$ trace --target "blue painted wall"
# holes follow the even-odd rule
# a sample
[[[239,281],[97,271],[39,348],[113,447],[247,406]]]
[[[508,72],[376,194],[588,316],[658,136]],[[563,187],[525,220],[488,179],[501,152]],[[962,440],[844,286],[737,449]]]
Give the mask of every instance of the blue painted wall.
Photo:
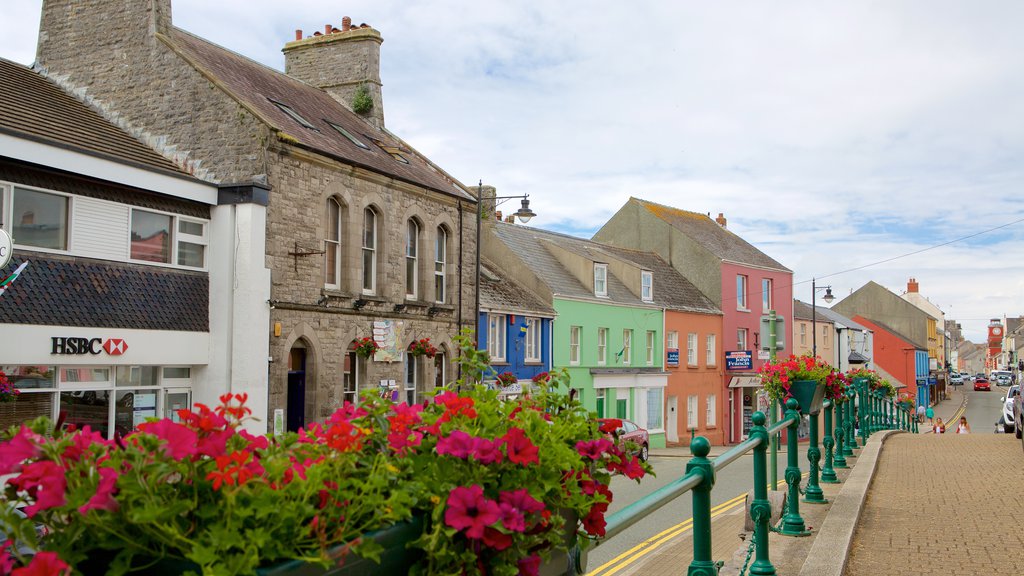
[[[493,379],[497,374],[508,371],[512,372],[520,380],[528,381],[541,372],[549,371],[551,366],[551,320],[547,318],[540,318],[541,324],[541,363],[526,363],[525,357],[526,334],[525,329],[527,316],[516,314],[506,314],[505,330],[506,338],[505,362],[492,364],[493,373],[484,377]],[[486,351],[488,347],[488,313],[481,312],[478,321],[478,349]]]

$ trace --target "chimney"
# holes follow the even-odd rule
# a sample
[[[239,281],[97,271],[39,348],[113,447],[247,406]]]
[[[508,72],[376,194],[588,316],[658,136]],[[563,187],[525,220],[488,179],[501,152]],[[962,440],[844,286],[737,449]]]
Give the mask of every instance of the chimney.
[[[907,284],[907,293],[919,293],[919,285],[915,278],[910,278]]]
[[[720,212],[718,216],[715,220],[722,228],[726,228],[727,226],[727,220],[724,216],[724,214]]]
[[[495,214],[495,219],[499,221],[503,221],[503,215],[502,211],[496,211]]]
[[[286,58],[285,67],[286,74],[323,90],[344,106],[363,117],[377,128],[383,128],[384,121],[380,71],[380,46],[383,40],[379,32],[368,25],[352,26],[350,17],[345,16],[340,29],[328,24],[324,26],[325,33],[315,33],[312,37],[302,38],[297,33],[297,39],[286,44],[282,50]]]
[[[482,220],[486,221],[492,219],[496,219],[501,220],[500,212],[496,212],[496,188],[493,186],[481,184],[477,188],[478,200],[481,204],[481,209]]]

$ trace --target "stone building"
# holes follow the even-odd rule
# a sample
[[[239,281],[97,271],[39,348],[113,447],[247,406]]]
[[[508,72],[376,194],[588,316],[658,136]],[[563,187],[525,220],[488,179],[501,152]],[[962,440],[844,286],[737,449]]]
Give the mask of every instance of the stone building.
[[[221,203],[266,205],[265,253],[258,253],[253,244],[235,244],[235,261],[263,264],[270,272],[270,296],[263,309],[237,312],[264,318],[269,347],[265,381],[254,387],[268,392],[250,401],[267,428],[293,428],[322,418],[362,390],[390,383],[407,389],[410,398],[451,377],[452,337],[463,326],[474,326],[474,286],[473,263],[475,199],[464,186],[385,128],[379,71],[381,35],[372,28],[343,21],[340,29],[330,25],[306,38],[300,32],[284,47],[287,75],[172,26],[170,0],[127,2],[112,0],[44,0],[35,68],[194,176],[221,186]],[[434,360],[402,353],[411,341],[428,337],[442,352]],[[370,336],[385,347],[370,359],[355,354],[355,342]],[[222,392],[255,385],[230,378],[218,384]]]

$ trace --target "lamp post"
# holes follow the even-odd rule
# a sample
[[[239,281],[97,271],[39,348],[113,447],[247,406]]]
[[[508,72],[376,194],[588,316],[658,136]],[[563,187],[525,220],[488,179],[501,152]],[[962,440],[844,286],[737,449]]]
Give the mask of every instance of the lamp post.
[[[807,453],[810,464],[808,484],[805,493],[805,502],[814,503],[827,503],[819,484],[819,462],[821,454],[818,444],[818,421],[817,414],[810,413],[808,406],[809,417],[809,445]],[[816,280],[812,278],[812,356],[817,360],[816,343],[816,290]],[[827,291],[823,298],[828,304],[834,300],[830,286],[822,288]],[[831,443],[831,434],[826,429],[826,447]],[[831,470],[831,455],[826,459],[827,471]],[[831,425],[831,418],[826,415],[826,423]],[[831,476],[836,476],[832,471]],[[827,411],[832,409],[830,405]]]
[[[816,345],[816,293],[819,288],[816,287],[816,279],[812,278],[812,356],[817,358]],[[826,286],[821,288],[825,290],[824,301],[829,304],[835,300],[831,290],[831,286]]]
[[[475,264],[475,286],[474,325],[479,327],[480,299],[480,273],[481,267],[480,263],[481,247],[481,224],[483,217],[483,189],[481,180],[478,184],[476,235]],[[525,224],[536,215],[529,207],[528,194],[511,196],[495,196],[487,198],[494,201],[494,208],[498,205],[497,200],[522,199],[521,207],[513,215]],[[477,339],[479,343],[479,334]]]

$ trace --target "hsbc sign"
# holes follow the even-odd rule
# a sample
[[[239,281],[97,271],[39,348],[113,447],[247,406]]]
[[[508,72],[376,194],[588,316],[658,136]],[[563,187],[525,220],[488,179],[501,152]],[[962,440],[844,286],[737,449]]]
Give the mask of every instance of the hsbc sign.
[[[126,341],[119,338],[109,338],[105,340],[100,338],[62,337],[51,337],[51,355],[98,355],[104,352],[111,356],[121,356],[128,348]]]

